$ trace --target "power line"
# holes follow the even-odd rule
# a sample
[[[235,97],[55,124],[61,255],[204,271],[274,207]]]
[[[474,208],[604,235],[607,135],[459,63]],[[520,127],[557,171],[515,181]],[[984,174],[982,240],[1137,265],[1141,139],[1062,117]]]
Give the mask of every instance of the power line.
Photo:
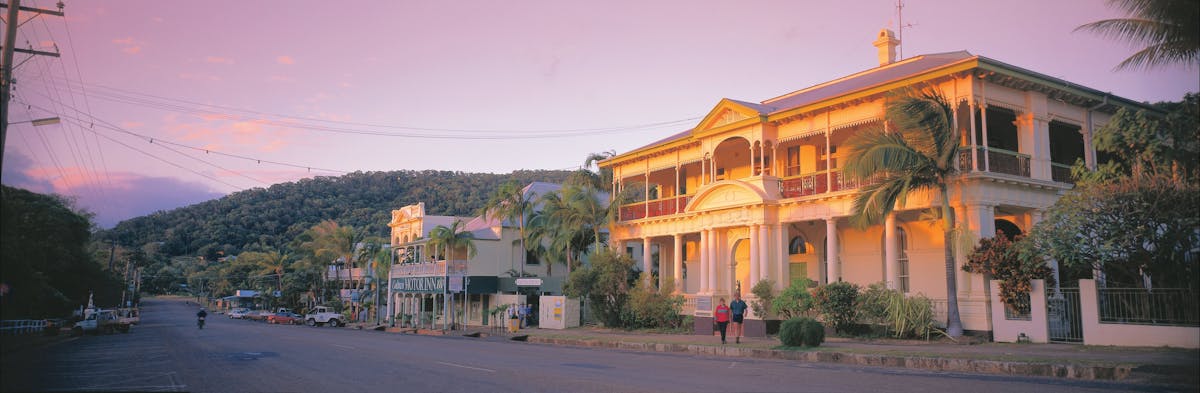
[[[87,86],[93,87],[91,97],[109,101],[198,116],[215,117],[226,120],[255,121],[264,124],[326,132],[367,135],[433,139],[468,139],[483,140],[557,138],[627,132],[681,125],[702,118],[698,117],[633,125],[605,127],[546,130],[464,129],[408,126],[325,120],[200,103],[125,90],[101,85],[86,84],[67,79],[66,86],[69,91],[76,92]],[[368,129],[343,127],[350,126],[411,131],[428,131],[434,133],[392,132]],[[237,114],[236,112],[276,118],[250,117]]]
[[[351,173],[347,171],[323,168],[298,164],[287,163],[264,159],[227,153],[209,149],[187,145],[130,131],[102,119],[94,118],[86,119],[92,121],[102,128],[136,137],[152,144],[164,144],[206,153],[207,154],[212,154],[254,162],[260,164],[264,163],[300,169],[304,169],[310,172],[314,170],[326,172],[342,174]],[[81,122],[86,120],[67,114],[61,114],[59,115],[76,122]],[[36,105],[27,104],[35,108],[42,108]],[[79,113],[77,109],[69,108],[77,113]]]

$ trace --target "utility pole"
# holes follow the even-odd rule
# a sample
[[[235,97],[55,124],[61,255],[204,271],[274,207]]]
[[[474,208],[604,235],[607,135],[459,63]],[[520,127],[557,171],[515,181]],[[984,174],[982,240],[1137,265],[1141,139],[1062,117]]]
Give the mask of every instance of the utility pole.
[[[32,12],[36,13],[35,17],[45,14],[53,15],[62,17],[64,5],[60,0],[57,4],[59,11],[46,10],[20,6],[20,0],[9,0],[9,4],[0,4],[0,8],[8,8],[4,42],[0,59],[0,67],[2,71],[0,77],[0,171],[2,171],[3,163],[3,156],[7,134],[12,84],[12,73],[15,67],[13,63],[14,51],[34,55],[43,55],[55,57],[59,57],[58,52],[49,52],[15,48],[17,29],[20,25],[20,11]]]

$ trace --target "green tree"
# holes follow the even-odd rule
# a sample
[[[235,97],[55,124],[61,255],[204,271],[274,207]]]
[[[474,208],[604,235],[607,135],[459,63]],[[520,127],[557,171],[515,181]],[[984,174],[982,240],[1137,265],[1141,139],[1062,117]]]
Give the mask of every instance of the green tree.
[[[622,312],[627,307],[629,294],[631,286],[630,275],[635,262],[632,258],[622,253],[607,249],[603,249],[595,253],[590,260],[590,264],[581,267],[570,274],[564,286],[564,292],[567,296],[587,299],[595,315],[607,326],[615,327],[622,326]]]
[[[1196,197],[1200,192],[1197,182],[1178,179],[1166,174],[1148,173],[1117,179],[1113,181],[1081,184],[1061,198],[1047,210],[1044,219],[1036,225],[1026,238],[1035,253],[1052,257],[1065,267],[1079,267],[1102,270],[1110,285],[1144,287],[1143,275],[1149,275],[1155,285],[1171,287],[1194,287],[1199,279],[1196,252],[1200,247],[1200,202]]]
[[[1194,68],[1200,59],[1200,1],[1192,0],[1110,0],[1109,4],[1123,10],[1130,17],[1097,21],[1080,26],[1075,31],[1084,30],[1097,33],[1107,38],[1120,40],[1144,47],[1117,65],[1116,70],[1135,68],[1153,68],[1175,63]]]
[[[945,249],[945,265],[948,323],[948,335],[952,337],[962,336],[963,330],[958,309],[954,253],[954,216],[949,203],[949,178],[957,173],[956,165],[960,147],[952,125],[953,111],[949,103],[940,92],[928,87],[920,90],[910,89],[901,94],[893,95],[886,105],[886,118],[895,128],[890,133],[881,128],[864,131],[851,136],[847,143],[850,153],[844,171],[847,177],[868,183],[855,197],[851,223],[860,229],[879,223],[899,205],[903,206],[909,193],[916,191],[933,191],[938,197],[933,200],[941,212]]]
[[[89,292],[95,292],[95,301],[98,306],[109,306],[120,303],[122,284],[114,271],[106,270],[107,260],[102,265],[86,250],[91,238],[91,214],[75,210],[71,201],[56,195],[44,195],[0,185],[0,281],[7,289],[0,312],[3,318],[36,318],[64,316],[74,308],[87,303]]]
[[[1187,93],[1180,102],[1161,102],[1153,105],[1162,113],[1141,109],[1134,111],[1124,108],[1118,110],[1108,122],[1094,135],[1095,149],[1114,158],[1103,165],[1093,174],[1082,173],[1082,164],[1078,165],[1075,172],[1082,178],[1104,181],[1117,177],[1150,171],[1167,172],[1176,178],[1196,179],[1200,162],[1196,157],[1200,157],[1200,93]]]
[[[346,264],[352,272],[360,258],[356,253],[358,244],[365,239],[366,234],[362,231],[352,227],[342,226],[331,220],[325,220],[310,229],[309,241],[301,245],[310,249],[315,257],[327,265],[339,260]],[[358,304],[354,303],[351,311],[352,315],[357,315]],[[354,289],[360,290],[362,284],[360,280],[354,284]]]
[[[526,221],[533,208],[533,204],[530,197],[519,183],[509,181],[505,183],[496,190],[480,210],[480,216],[505,221],[515,222],[518,226],[521,255],[519,272],[524,275],[525,256],[526,244]]]

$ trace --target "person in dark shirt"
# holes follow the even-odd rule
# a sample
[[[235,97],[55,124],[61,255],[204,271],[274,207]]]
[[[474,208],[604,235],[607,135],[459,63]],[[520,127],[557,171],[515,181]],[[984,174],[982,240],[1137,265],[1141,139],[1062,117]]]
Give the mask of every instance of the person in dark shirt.
[[[735,343],[740,343],[740,337],[742,337],[744,333],[743,324],[745,312],[747,308],[747,303],[740,298],[740,294],[735,292],[733,295],[733,300],[730,304],[730,309],[732,316],[732,334],[735,338]]]

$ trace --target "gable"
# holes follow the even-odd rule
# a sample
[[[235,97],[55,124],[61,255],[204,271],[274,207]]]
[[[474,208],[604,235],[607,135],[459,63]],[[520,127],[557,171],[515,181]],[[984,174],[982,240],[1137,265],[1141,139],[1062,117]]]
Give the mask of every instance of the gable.
[[[706,211],[761,204],[766,200],[764,192],[738,180],[728,180],[715,183],[690,200],[685,208],[686,212]]]
[[[733,100],[727,98],[721,100],[701,121],[693,130],[693,133],[699,133],[705,131],[722,127],[744,121],[748,119],[757,119],[764,118],[770,112],[769,108],[765,108],[760,105]]]

